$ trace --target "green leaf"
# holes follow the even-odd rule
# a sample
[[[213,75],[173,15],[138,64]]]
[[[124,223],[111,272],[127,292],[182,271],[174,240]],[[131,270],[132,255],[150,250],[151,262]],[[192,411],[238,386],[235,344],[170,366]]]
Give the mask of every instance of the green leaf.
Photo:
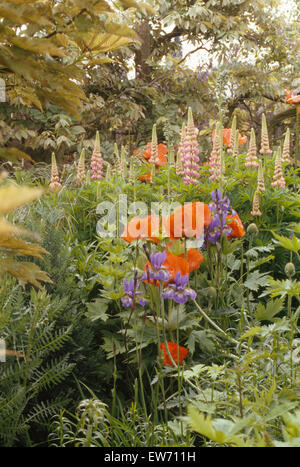
[[[241,339],[243,339],[247,338],[252,337],[261,333],[262,328],[259,326],[254,326],[244,333],[241,337]]]
[[[257,306],[257,311],[255,314],[255,318],[259,321],[272,321],[274,316],[280,312],[282,310],[284,301],[281,297],[277,299],[268,301],[266,307],[260,302]]]
[[[92,321],[95,321],[99,319],[102,321],[106,322],[109,318],[109,317],[106,313],[109,304],[108,300],[106,300],[102,298],[98,298],[92,302],[86,304],[88,310],[85,314],[88,319]]]
[[[232,421],[224,419],[217,419],[213,421],[208,415],[206,416],[195,408],[189,405],[188,410],[188,415],[191,427],[196,431],[202,435],[217,443],[222,444],[231,444],[238,447],[245,447],[249,446],[249,441],[245,439],[243,435],[238,435],[232,434],[235,425]]]
[[[268,276],[267,278],[268,273],[260,273],[257,269],[249,274],[247,279],[244,284],[244,286],[250,289],[250,290],[257,291],[259,287],[263,287],[267,285],[268,283]]]
[[[292,239],[282,236],[275,234],[277,233],[272,232],[277,241],[276,243],[280,244],[283,247],[296,253],[300,250],[300,239],[294,235],[293,235]]]

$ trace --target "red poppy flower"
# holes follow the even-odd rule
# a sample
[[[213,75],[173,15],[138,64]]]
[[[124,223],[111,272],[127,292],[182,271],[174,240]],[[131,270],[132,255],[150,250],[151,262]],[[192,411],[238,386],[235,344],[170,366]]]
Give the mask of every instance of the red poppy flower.
[[[174,210],[174,213],[163,219],[163,224],[165,231],[171,239],[181,238],[182,237],[199,237],[203,230],[203,226],[207,227],[211,221],[210,209],[208,205],[198,201],[186,204]],[[204,219],[201,219],[202,211]],[[203,205],[203,212],[202,209],[202,203]]]
[[[226,221],[231,221],[229,224],[229,225],[232,229],[232,231],[230,235],[229,234],[228,239],[235,238],[239,238],[244,236],[245,234],[245,232],[244,227],[240,218],[237,213],[234,215],[228,215],[226,219],[228,220]]]
[[[152,215],[150,215],[145,218],[139,218],[135,216],[125,227],[121,237],[122,238],[129,243],[140,238],[146,238],[155,242],[158,243],[158,239],[155,234],[159,232],[159,219]]]
[[[172,358],[176,364],[181,364],[185,358],[187,358],[189,351],[188,349],[182,346],[179,346],[175,343],[171,342],[167,342],[167,346],[170,354]],[[174,366],[174,365],[169,356],[166,348],[165,344],[161,343],[160,348],[163,352],[163,365],[166,366]]]
[[[228,147],[230,146],[231,132],[231,128],[224,128],[223,131],[223,146],[227,146]],[[247,140],[247,136],[244,136],[244,137],[239,134],[238,143],[240,145],[246,144]],[[212,140],[214,140],[215,136],[215,130],[213,130],[212,136]]]

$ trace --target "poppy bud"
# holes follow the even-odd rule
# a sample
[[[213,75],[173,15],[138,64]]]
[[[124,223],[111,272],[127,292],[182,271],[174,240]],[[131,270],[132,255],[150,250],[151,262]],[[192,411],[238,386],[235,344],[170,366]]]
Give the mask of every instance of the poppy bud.
[[[286,264],[285,268],[285,272],[288,277],[289,278],[290,278],[295,275],[295,267],[293,263],[291,262],[290,262]]]
[[[215,288],[211,286],[211,288],[210,286],[207,290],[207,295],[209,299],[213,299],[216,298],[217,294],[217,292]]]
[[[255,223],[251,223],[248,227],[247,229],[247,233],[251,235],[256,236],[258,233],[258,229]]]

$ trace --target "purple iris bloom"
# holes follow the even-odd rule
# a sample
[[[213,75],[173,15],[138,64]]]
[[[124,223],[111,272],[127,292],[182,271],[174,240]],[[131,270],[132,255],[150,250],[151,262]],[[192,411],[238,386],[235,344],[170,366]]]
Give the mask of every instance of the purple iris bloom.
[[[140,279],[142,281],[156,280],[157,281],[165,282],[169,280],[169,275],[168,271],[164,268],[163,263],[165,262],[167,255],[165,251],[161,253],[151,253],[150,255],[150,259],[151,265],[153,270],[151,272],[149,268],[147,270]]]
[[[142,297],[139,298],[138,295],[140,295],[144,293],[138,290],[139,284],[139,280],[136,280],[136,283],[134,283],[134,279],[132,279],[128,282],[124,278],[123,283],[125,294],[121,299],[123,306],[128,307],[132,306],[134,297],[135,297],[137,303],[144,307],[148,302]]]
[[[164,298],[169,299],[173,299],[177,303],[182,304],[186,303],[189,296],[193,301],[196,297],[196,292],[192,289],[188,287],[189,279],[189,274],[182,276],[178,271],[175,277],[174,283],[170,283],[164,290],[161,295]]]
[[[166,255],[166,251],[165,251],[161,253],[151,253],[150,256],[150,261],[152,266],[154,270],[159,270],[162,266],[166,259],[167,253]]]

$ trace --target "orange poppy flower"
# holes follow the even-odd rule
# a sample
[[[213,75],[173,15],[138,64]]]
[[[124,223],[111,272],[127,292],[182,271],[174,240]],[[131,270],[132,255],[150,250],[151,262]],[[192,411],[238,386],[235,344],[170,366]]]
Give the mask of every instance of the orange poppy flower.
[[[167,342],[167,346],[170,354],[172,358],[176,364],[181,364],[185,358],[187,358],[189,351],[188,349],[182,346],[179,346],[175,343],[171,342]],[[174,365],[168,354],[165,344],[161,343],[160,348],[163,352],[163,365],[166,366],[174,366]]]
[[[182,276],[189,274],[190,269],[189,268],[189,263],[184,257],[175,255],[169,252],[167,252],[167,256],[165,261],[163,265],[169,273],[169,281],[167,282],[174,282],[176,275],[179,271]]]
[[[190,248],[187,252],[187,259],[189,266],[189,273],[199,268],[202,263],[204,259],[204,257],[198,250]],[[180,255],[183,256],[184,258],[184,255]]]
[[[186,258],[184,253],[179,254],[178,256],[183,258],[188,262],[189,268],[189,273],[199,268],[202,263],[204,259],[204,257],[198,250],[191,248],[187,251],[187,254]],[[169,250],[169,247],[171,247],[175,241],[175,239],[169,242],[166,246],[166,251],[168,254]],[[181,242],[182,247],[183,246],[183,242]]]
[[[289,99],[292,98],[293,94],[293,91],[291,90],[286,90],[285,93],[285,100],[287,103]]]
[[[299,116],[300,114],[300,95],[298,95],[294,96],[292,90],[288,91],[286,91],[286,96],[285,100],[288,104],[292,104],[297,105],[297,109]]]
[[[188,260],[184,258],[184,255],[180,255],[178,256],[171,253],[166,250],[167,255],[165,260],[162,265],[167,272],[168,270],[169,276],[169,280],[163,283],[166,285],[174,281],[176,275],[179,271],[182,276],[189,274],[190,268]],[[152,272],[152,267],[149,261],[147,261],[144,267],[144,272],[147,272],[147,269]],[[143,280],[143,282],[154,284],[154,282],[151,278],[150,280]],[[155,282],[156,285],[159,285],[159,282]]]
[[[157,145],[158,152],[157,154],[157,158],[155,162],[156,167],[161,167],[167,164],[167,159],[166,155],[168,151],[168,148],[162,143],[161,143]],[[143,156],[147,161],[151,158],[152,152],[151,143],[147,143],[147,147],[145,151],[143,152]]]
[[[223,131],[223,146],[227,146],[228,147],[230,146],[231,132],[231,128],[224,128]],[[240,145],[246,144],[247,140],[247,136],[244,136],[244,137],[239,134],[238,143]],[[214,140],[215,136],[215,130],[213,130],[212,136],[212,140]]]
[[[210,210],[208,205],[198,201],[186,204],[174,210],[174,213],[163,219],[163,225],[166,233],[168,233],[170,238],[173,239],[184,237],[199,237],[203,230],[203,226],[207,227],[212,219],[210,214]],[[202,213],[202,203],[203,205],[203,215],[204,219],[201,219]]]
[[[158,147],[158,154],[155,163],[155,167],[158,168],[165,166],[167,163],[167,159],[166,155],[168,151],[168,149],[164,144],[160,143],[157,147]],[[150,158],[152,153],[151,144],[152,143],[147,143],[147,147],[143,154],[144,159],[148,161]],[[139,180],[145,182],[149,182],[151,178],[151,172],[149,172],[145,175],[139,176]],[[134,154],[141,156],[141,154],[140,150],[136,150],[135,149]]]
[[[158,239],[154,234],[159,232],[159,219],[152,215],[150,215],[145,218],[139,218],[135,216],[125,227],[123,232],[121,238],[129,243],[135,240],[142,238],[146,238],[155,242],[158,243]]]
[[[146,182],[150,182],[151,176],[151,172],[149,172],[145,175],[140,176],[137,178],[141,181]]]
[[[231,221],[229,225],[232,229],[232,231],[230,235],[229,234],[228,239],[235,238],[239,238],[245,236],[245,232],[244,227],[240,218],[237,213],[234,215],[228,215],[226,219]]]

